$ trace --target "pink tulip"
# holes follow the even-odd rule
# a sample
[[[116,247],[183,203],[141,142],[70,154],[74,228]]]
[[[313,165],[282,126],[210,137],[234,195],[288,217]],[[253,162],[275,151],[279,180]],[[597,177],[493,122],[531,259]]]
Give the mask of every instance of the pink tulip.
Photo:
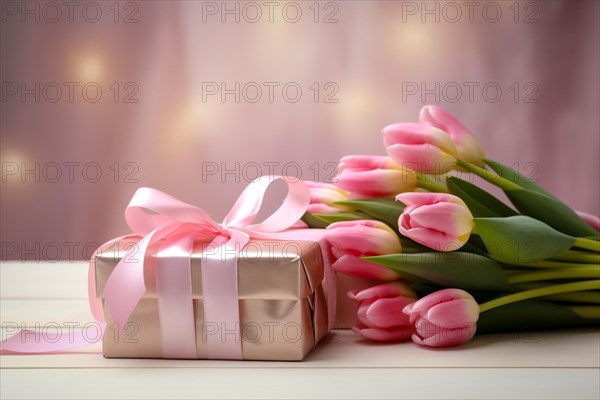
[[[428,124],[420,123],[397,123],[388,126],[383,129],[384,141],[388,155],[399,164],[416,171],[425,173],[436,174],[446,173],[454,168],[456,164],[457,150],[455,145],[449,135],[443,131]]]
[[[339,173],[337,177],[337,185],[341,188],[351,192],[352,197],[390,197],[403,192],[412,191],[416,188],[417,184],[416,176],[414,172],[394,162],[390,157],[384,156],[347,156],[342,158],[339,167]]]
[[[406,285],[398,282],[392,282],[378,285],[361,291],[353,291],[348,293],[349,297],[359,302],[357,314],[357,326],[353,328],[354,332],[372,340],[383,341],[400,341],[407,340],[415,331],[408,315],[403,314],[402,310],[416,300],[416,295],[412,289]]]
[[[312,181],[303,181],[309,188],[311,197],[310,204],[307,209],[308,212],[318,214],[329,214],[341,212],[350,210],[349,208],[333,204],[334,202],[339,201],[348,200],[350,194],[332,184]]]
[[[358,220],[337,222],[328,226],[324,236],[331,243],[333,255],[336,259],[332,266],[335,271],[367,279],[389,281],[398,279],[399,275],[386,267],[360,259],[360,257],[399,253],[402,251],[399,236],[383,222],[372,220]]]
[[[441,107],[429,105],[421,109],[419,117],[420,122],[429,124],[446,132],[450,137],[456,146],[458,157],[463,160],[474,164],[483,165],[482,159],[484,155],[483,149],[478,141],[466,128],[449,113]]]
[[[594,215],[584,212],[580,211],[576,211],[577,214],[594,229],[599,232],[600,232],[600,218]]]
[[[466,243],[474,226],[473,217],[466,205],[461,199],[453,195],[444,193],[411,192],[397,195],[395,199],[407,205],[398,221],[400,233],[413,240],[430,248],[440,251],[451,251],[459,249]]]
[[[479,305],[469,293],[459,289],[445,289],[433,293],[407,306],[403,310],[404,314],[410,316],[410,322],[415,324],[416,332],[412,336],[412,340],[418,344],[433,347],[446,347],[458,345],[467,342],[474,336],[476,329],[476,323],[479,317]]]

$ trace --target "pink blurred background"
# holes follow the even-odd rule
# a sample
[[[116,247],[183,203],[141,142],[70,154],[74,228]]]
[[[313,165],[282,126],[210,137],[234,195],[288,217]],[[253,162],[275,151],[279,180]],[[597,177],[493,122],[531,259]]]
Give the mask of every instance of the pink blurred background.
[[[271,172],[322,181],[333,178],[334,165],[345,154],[385,154],[380,131],[389,122],[414,121],[424,104],[439,104],[454,114],[480,139],[489,157],[514,166],[577,209],[599,215],[600,83],[600,3],[596,1],[470,2],[341,1],[333,2],[189,2],[77,2],[73,9],[36,2],[2,2],[1,49],[1,223],[2,259],[80,259],[90,255],[94,245],[128,232],[122,213],[136,187],[152,186],[203,208],[220,220],[246,184],[258,174]],[[221,82],[229,92],[221,98]]]

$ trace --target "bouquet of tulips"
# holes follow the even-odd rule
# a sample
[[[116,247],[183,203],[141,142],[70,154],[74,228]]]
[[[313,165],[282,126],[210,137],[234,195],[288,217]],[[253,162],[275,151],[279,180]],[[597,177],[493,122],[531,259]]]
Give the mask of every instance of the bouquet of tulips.
[[[367,338],[380,341],[399,341],[412,339],[417,344],[435,347],[458,345],[471,340],[476,332],[481,333],[596,325],[600,322],[600,220],[592,215],[576,212],[531,180],[501,163],[485,158],[481,145],[467,129],[446,111],[436,106],[426,106],[421,110],[418,123],[396,123],[383,128],[384,142],[388,156],[349,156],[342,158],[335,183],[307,182],[311,190],[311,205],[302,220],[311,227],[327,228],[326,234],[336,259],[332,267],[338,272],[381,281],[379,285],[348,294],[359,303],[355,332]],[[474,183],[474,176],[501,189],[509,200],[510,205]]]

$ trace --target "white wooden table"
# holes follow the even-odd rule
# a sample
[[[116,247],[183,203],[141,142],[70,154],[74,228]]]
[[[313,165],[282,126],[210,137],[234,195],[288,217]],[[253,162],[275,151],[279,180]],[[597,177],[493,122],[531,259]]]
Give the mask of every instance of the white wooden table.
[[[363,341],[349,330],[337,331],[321,344],[302,362],[264,362],[110,359],[102,358],[100,343],[66,354],[17,356],[0,356],[0,399],[21,399],[198,398],[251,398],[270,399],[325,398],[353,399],[357,398],[466,399],[600,399],[600,333],[593,328],[558,332],[536,332],[477,336],[472,342],[459,348],[436,350],[421,348],[411,343],[384,345]],[[86,298],[87,264],[82,262],[42,263],[5,262],[1,264],[0,321],[4,327],[14,322],[32,327],[36,324],[75,322],[82,324],[91,321]]]

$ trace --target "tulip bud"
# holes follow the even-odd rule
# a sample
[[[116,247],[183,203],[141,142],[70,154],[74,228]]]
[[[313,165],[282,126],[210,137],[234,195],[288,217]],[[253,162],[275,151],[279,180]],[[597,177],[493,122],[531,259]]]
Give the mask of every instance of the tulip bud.
[[[459,289],[445,289],[430,294],[407,306],[403,310],[404,314],[410,317],[410,321],[414,324],[416,331],[412,336],[413,343],[433,347],[446,347],[458,345],[469,341],[475,334],[477,321],[479,317],[479,305],[469,293]]]
[[[404,193],[397,196],[395,200],[402,201],[406,206],[398,221],[400,233],[409,238],[432,249],[440,251],[453,251],[462,247],[468,240],[474,226],[473,217],[465,203],[459,198],[453,195],[444,193],[430,193],[414,192],[412,193]]]
[[[457,150],[450,136],[441,130],[428,124],[418,123],[396,123],[383,128],[384,142],[388,155],[397,163],[405,167],[419,172],[433,174],[441,174],[446,173],[455,168],[456,164]]]
[[[357,326],[353,328],[354,332],[372,340],[383,341],[398,341],[407,340],[414,332],[414,328],[408,316],[401,311],[416,300],[416,295],[410,287],[400,282],[393,282],[378,285],[361,291],[353,291],[348,293],[349,297],[359,302],[357,314]]]
[[[350,210],[349,208],[333,204],[334,202],[339,201],[348,200],[350,194],[332,184],[312,181],[303,181],[309,188],[311,198],[310,199],[310,203],[307,209],[308,212],[316,214],[329,214],[341,212]]]
[[[399,279],[399,276],[395,272],[383,266],[359,259],[361,257],[400,253],[401,249],[400,239],[396,233],[384,223],[373,220],[361,220],[337,222],[329,225],[325,233],[325,238],[332,244],[332,251],[337,260],[332,264],[333,269],[339,272],[367,279],[386,281]]]
[[[419,117],[420,122],[429,124],[446,132],[450,137],[456,146],[458,157],[464,161],[478,165],[483,166],[484,164],[482,160],[484,156],[484,152],[479,142],[466,128],[449,113],[441,107],[429,105],[421,109]]]
[[[337,177],[337,185],[341,188],[351,192],[352,197],[366,198],[375,197],[390,197],[403,192],[412,191],[416,188],[417,184],[416,174],[412,171],[394,162],[390,157],[384,156],[347,156],[342,158],[339,167],[339,173]]]
[[[580,211],[576,211],[577,215],[590,225],[592,228],[599,232],[600,232],[600,218],[592,214]]]

